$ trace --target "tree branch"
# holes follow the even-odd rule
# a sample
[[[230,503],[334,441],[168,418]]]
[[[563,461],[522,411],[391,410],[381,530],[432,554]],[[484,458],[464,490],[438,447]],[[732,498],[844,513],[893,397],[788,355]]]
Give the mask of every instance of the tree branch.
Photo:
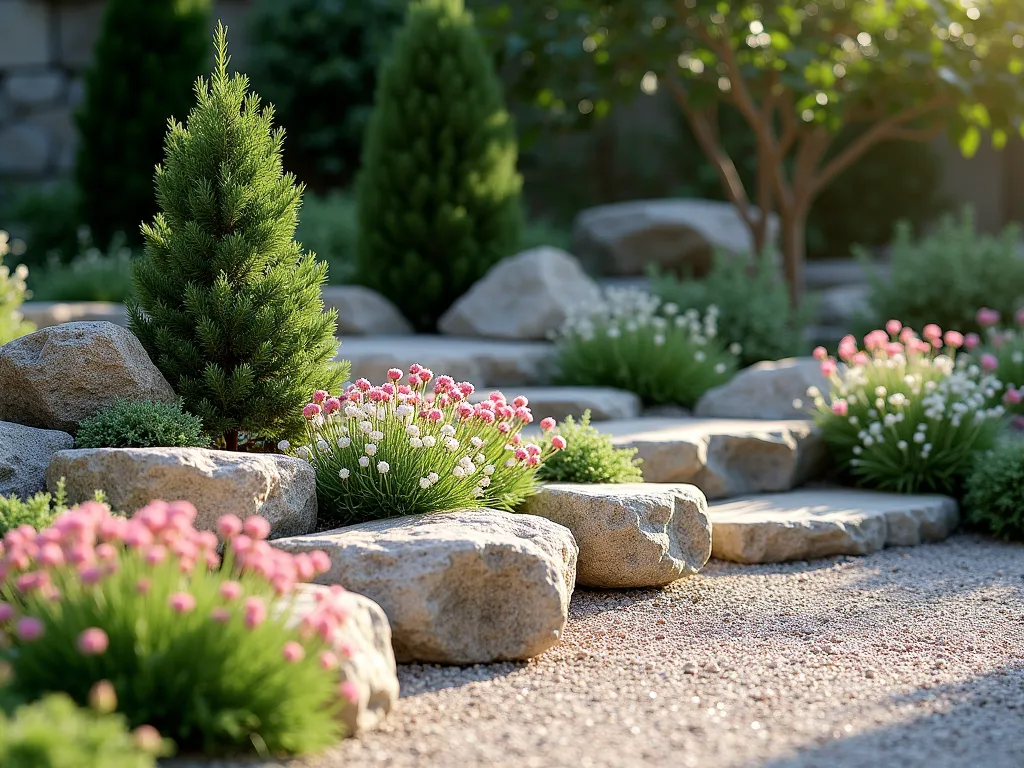
[[[937,123],[928,128],[897,128],[892,130],[886,134],[885,138],[891,140],[902,140],[920,142],[929,142],[940,136],[946,126],[942,123]]]

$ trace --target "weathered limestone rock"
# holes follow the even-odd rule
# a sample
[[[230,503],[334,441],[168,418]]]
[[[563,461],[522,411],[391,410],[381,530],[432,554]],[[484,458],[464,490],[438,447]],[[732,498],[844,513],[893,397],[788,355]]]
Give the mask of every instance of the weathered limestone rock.
[[[337,631],[335,641],[346,646],[353,652],[351,656],[340,655],[340,668],[346,680],[355,683],[358,693],[357,701],[345,701],[341,716],[348,736],[354,736],[377,727],[392,710],[399,696],[399,684],[389,624],[383,610],[373,601],[352,591],[330,598],[344,602],[351,611],[348,620]],[[295,626],[315,607],[317,593],[328,590],[322,585],[300,585],[295,596],[292,620]]]
[[[558,483],[544,486],[540,493],[529,498],[522,509],[525,513],[541,516],[567,527],[578,544],[577,583],[586,586],[608,588],[657,587],[697,572],[707,561],[711,553],[712,530],[704,495],[695,486],[646,483],[594,485]]]
[[[323,533],[275,541],[275,545],[294,552],[322,549],[331,557],[332,569],[317,579],[321,584],[340,584],[379,603],[390,621],[396,658],[401,662],[415,661],[454,664],[469,664],[532,658],[558,642],[567,620],[569,602],[576,579],[577,547],[568,529],[539,517],[481,509],[380,520]]]
[[[55,452],[73,448],[74,437],[61,431],[38,429],[8,422],[0,421],[0,498],[15,494],[23,499],[45,489],[45,473]]]
[[[639,416],[642,402],[634,393],[607,387],[553,387],[516,387],[513,394],[527,397],[536,420],[548,417],[561,421],[571,415],[577,422],[586,410],[590,410],[592,422],[616,419],[629,419]],[[493,389],[485,388],[479,390],[470,398],[473,403],[485,400]],[[508,394],[511,398],[512,390]]]
[[[520,340],[545,340],[562,326],[570,309],[600,301],[600,288],[584,271],[574,256],[558,248],[543,245],[503,260],[493,267],[443,315],[437,326],[442,333],[454,336],[494,338]]]
[[[64,323],[105,321],[124,327],[128,326],[128,316],[124,305],[118,303],[102,302],[47,302],[32,301],[22,304],[20,310],[24,317],[39,329],[47,328]]]
[[[81,420],[110,404],[117,398],[174,402],[176,395],[168,382],[150,360],[138,339],[126,329],[108,322],[74,322],[43,329],[0,346],[0,419],[46,429],[57,429],[74,434]]]
[[[543,383],[555,349],[552,344],[543,342],[520,342],[457,338],[426,335],[405,336],[369,336],[344,339],[336,359],[352,361],[352,380],[364,377],[375,383],[385,382],[387,370],[395,366],[406,372],[412,363],[418,363],[433,370],[435,374],[445,373],[459,380],[468,380],[478,387],[512,386]]]
[[[762,563],[809,559],[843,554],[860,555],[877,551],[887,546],[909,546],[946,539],[957,526],[959,519],[957,501],[946,496],[892,494],[842,488],[815,488],[780,494],[744,497],[709,505],[709,512],[714,528],[712,555],[717,558],[746,563]]]
[[[828,391],[828,379],[821,373],[820,362],[808,357],[761,362],[740,371],[728,382],[705,393],[695,407],[694,416],[707,418],[780,419],[808,419],[810,400],[806,393],[809,386],[817,386],[823,393]],[[802,408],[794,408],[794,401],[800,401]]]
[[[52,491],[61,477],[65,478],[70,502],[78,502],[91,498],[95,490],[103,490],[112,509],[131,513],[153,499],[190,501],[198,509],[196,528],[214,531],[220,515],[232,513],[243,518],[258,514],[270,521],[272,538],[305,534],[314,529],[317,511],[315,472],[310,464],[297,458],[274,454],[248,454],[198,448],[98,448],[60,451],[54,456],[46,473],[47,487]]]
[[[753,493],[786,491],[811,479],[822,469],[825,453],[823,441],[811,422],[804,420],[776,421],[756,421],[717,419],[675,419],[644,418],[601,423],[599,429],[612,435],[616,446],[637,448],[645,481],[655,483],[687,483],[696,485],[709,500]]]
[[[338,334],[343,337],[350,335],[368,335],[377,334],[400,335],[413,333],[413,328],[393,303],[377,292],[365,287],[356,285],[324,286],[322,292],[325,309],[336,309],[338,313]]]
[[[755,251],[750,233],[731,203],[689,199],[665,199],[622,202],[586,209],[579,214],[574,224],[572,250],[584,264],[606,275],[643,275],[650,264],[673,271],[701,276],[710,268],[712,253],[716,248],[735,255]],[[778,219],[772,216],[769,220],[769,242],[774,242],[778,232]]]

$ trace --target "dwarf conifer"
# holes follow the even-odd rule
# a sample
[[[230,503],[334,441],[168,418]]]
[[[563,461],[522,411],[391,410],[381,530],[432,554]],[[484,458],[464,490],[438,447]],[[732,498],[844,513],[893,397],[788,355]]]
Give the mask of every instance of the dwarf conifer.
[[[157,365],[183,399],[185,408],[201,417],[211,435],[222,436],[224,447],[237,450],[240,432],[250,441],[295,437],[302,429],[301,409],[316,388],[337,389],[347,372],[332,360],[336,352],[336,312],[324,313],[321,291],[327,268],[294,240],[302,188],[282,167],[283,130],[272,128],[273,109],[249,91],[246,76],[228,73],[227,30],[220,24],[216,34],[217,67],[209,80],[200,77],[195,89],[198,102],[184,125],[172,120],[165,141],[165,161],[156,171],[157,198],[161,211],[151,225],[144,226],[145,255],[134,267],[137,300],[130,303],[131,326]]]

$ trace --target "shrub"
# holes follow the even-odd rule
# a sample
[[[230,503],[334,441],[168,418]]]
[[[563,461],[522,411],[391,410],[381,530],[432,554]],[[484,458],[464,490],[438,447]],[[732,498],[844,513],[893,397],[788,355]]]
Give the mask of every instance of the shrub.
[[[967,333],[981,331],[974,317],[979,306],[990,306],[1006,316],[1012,316],[1024,297],[1024,261],[1019,252],[1019,228],[1009,226],[997,237],[976,233],[971,209],[966,209],[960,222],[949,216],[944,217],[935,232],[917,241],[913,240],[911,227],[904,223],[897,228],[891,251],[891,275],[873,274],[868,264],[868,256],[863,250],[855,250],[869,274],[870,288],[867,299],[871,316],[862,320],[862,325],[879,322],[879,318],[898,317],[913,328],[933,324]]]
[[[79,241],[89,233],[88,227],[82,226],[77,189],[72,182],[60,182],[47,189],[35,189],[16,198],[10,210],[10,218],[24,227],[28,250],[21,260],[31,269],[45,266],[52,260],[67,262],[79,253]]]
[[[647,403],[692,406],[706,390],[726,382],[736,368],[741,346],[734,343],[727,349],[717,334],[717,306],[711,304],[703,316],[694,308],[680,314],[678,305],[663,302],[657,296],[633,289],[608,289],[602,302],[572,311],[557,339],[557,383],[569,385],[615,387],[635,392]]]
[[[297,449],[298,456],[308,459],[316,469],[320,514],[331,525],[345,525],[380,518],[485,506],[512,510],[537,489],[536,475],[543,462],[565,442],[560,438],[548,443],[547,450],[522,440],[521,429],[533,420],[526,397],[516,397],[510,405],[501,392],[492,392],[488,399],[472,406],[467,400],[475,389],[467,382],[457,383],[449,376],[434,377],[431,371],[415,364],[410,367],[408,384],[401,384],[402,370],[390,369],[387,383],[376,387],[361,378],[338,398],[320,390],[303,412],[307,420],[308,444]],[[434,379],[433,392],[427,392],[427,384]]]
[[[402,0],[260,0],[252,8],[253,78],[291,134],[288,165],[316,188],[344,186],[353,181],[359,162],[366,127],[372,108],[377,70],[401,21],[406,3]]]
[[[845,366],[841,374],[836,360],[819,347],[814,355],[822,360],[822,371],[832,380],[828,400],[813,387],[807,392],[814,400],[815,419],[839,468],[861,484],[874,489],[907,493],[925,492],[958,493],[975,455],[992,447],[1000,431],[1003,407],[990,404],[1001,388],[1001,383],[965,358],[955,359],[964,338],[956,331],[943,332],[936,326],[926,326],[923,341],[910,329],[890,320],[886,330],[875,330],[865,338],[866,351],[861,351],[852,336],[845,337],[839,344],[839,355]]]
[[[549,439],[558,433],[568,442],[563,450],[552,453],[539,470],[538,478],[544,481],[582,483],[629,483],[644,482],[640,466],[642,459],[634,458],[638,448],[616,448],[612,443],[610,435],[602,433],[590,425],[590,409],[583,413],[580,423],[576,424],[571,415],[560,426],[545,436]]]
[[[6,575],[1,631],[8,645],[0,654],[12,670],[11,693],[30,701],[48,692],[64,692],[83,705],[98,682],[110,681],[119,711],[131,727],[151,726],[175,741],[183,752],[259,751],[266,754],[303,752],[328,745],[340,735],[339,707],[360,693],[338,668],[338,658],[350,654],[336,632],[349,610],[338,593],[329,593],[301,621],[292,611],[296,586],[330,567],[325,553],[293,556],[272,547],[265,540],[270,525],[262,518],[221,517],[218,528],[225,541],[223,560],[217,555],[218,535],[192,528],[197,510],[186,502],[152,502],[129,519],[114,517],[105,506],[90,502],[65,513],[50,528],[33,537],[18,529],[6,534],[0,565]]]
[[[70,698],[62,694],[51,694],[31,704],[19,707],[10,718],[0,714],[0,764],[12,768],[155,768],[157,757],[169,753],[165,744],[148,729],[129,733],[121,716],[78,707]]]
[[[49,301],[100,301],[124,303],[132,294],[132,274],[133,252],[126,246],[124,236],[119,234],[113,238],[110,248],[106,253],[93,245],[87,228],[81,228],[78,254],[68,262],[63,262],[56,255],[52,255],[46,269],[37,271],[32,282],[34,299]]]
[[[972,332],[966,335],[964,346],[983,370],[990,373],[1002,382],[1004,389],[995,400],[1000,400],[1007,411],[1017,416],[1017,422],[1024,413],[1024,331],[1024,310],[1017,311],[1012,326],[1000,326],[1002,318],[999,312],[984,306],[977,312],[975,321],[978,326],[984,329],[984,337]]]
[[[216,35],[217,67],[210,81],[201,77],[197,85],[198,105],[189,116],[187,126],[173,122],[168,133],[166,162],[156,172],[157,195],[163,212],[145,229],[146,255],[135,263],[136,299],[128,303],[132,329],[190,411],[201,417],[209,434],[216,435],[229,450],[237,450],[241,439],[294,437],[302,431],[301,409],[310,390],[340,386],[346,375],[345,367],[331,362],[337,351],[336,312],[324,313],[321,292],[327,267],[293,241],[302,189],[281,167],[282,130],[272,130],[273,108],[261,108],[259,97],[248,93],[248,78],[228,73],[226,29],[220,26]]]
[[[704,312],[713,305],[719,308],[718,336],[727,343],[738,343],[743,347],[739,357],[744,367],[765,360],[775,360],[801,355],[807,350],[803,334],[812,316],[813,308],[810,301],[804,301],[799,309],[792,309],[786,285],[781,279],[775,257],[769,251],[760,257],[753,272],[748,269],[749,258],[738,258],[716,251],[709,274],[704,279],[681,281],[672,275],[651,274],[652,290],[665,301]]]
[[[173,404],[150,401],[134,401],[118,398],[114,403],[82,421],[76,436],[76,448],[131,447],[208,447],[211,439],[203,433],[202,419],[182,410],[181,402]]]
[[[153,217],[155,207],[151,193],[153,169],[161,159],[161,142],[169,117],[185,115],[189,107],[191,82],[205,69],[210,0],[110,0],[106,3],[101,31],[85,81],[85,98],[76,120],[81,138],[75,171],[80,215],[100,244],[107,244],[116,232],[121,232],[137,242],[140,223]]]
[[[59,478],[55,493],[39,492],[24,500],[13,494],[7,498],[0,496],[0,536],[23,525],[27,525],[39,531],[50,525],[57,516],[67,510],[67,498],[64,478]],[[105,494],[98,489],[94,495],[94,501],[104,504]]]
[[[0,345],[36,330],[33,325],[25,321],[19,310],[27,294],[26,278],[29,270],[23,265],[19,265],[12,273],[9,268],[3,264],[3,259],[11,250],[8,233],[0,229]]]
[[[502,89],[490,57],[461,0],[423,0],[410,5],[403,29],[397,34],[389,61],[382,68],[364,154],[364,165],[358,185],[359,219],[358,280],[395,302],[419,330],[432,330],[441,314],[496,262],[513,252],[520,238],[522,212],[520,204],[521,178],[516,171],[517,149],[513,124],[503,105]]]
[[[992,451],[978,457],[972,473],[968,476],[963,506],[967,522],[1000,538],[1007,539],[1024,540],[1024,443],[1018,439],[1010,439],[1002,442]]]

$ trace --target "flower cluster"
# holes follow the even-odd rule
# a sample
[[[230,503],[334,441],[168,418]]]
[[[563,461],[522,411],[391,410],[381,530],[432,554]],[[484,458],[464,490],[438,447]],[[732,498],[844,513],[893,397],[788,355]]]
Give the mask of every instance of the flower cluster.
[[[718,309],[712,304],[703,315],[692,309],[681,312],[679,307],[647,292],[633,289],[608,289],[602,301],[579,308],[569,316],[560,332],[555,336],[558,346],[559,382],[572,385],[610,386],[635,392],[646,402],[692,406],[705,391],[726,381],[736,369],[741,349],[738,344],[726,345],[718,336]]]
[[[967,341],[956,330],[943,333],[936,325],[925,326],[921,338],[912,330],[891,319],[884,330],[871,331],[865,338],[863,351],[851,335],[839,342],[839,362],[820,347],[814,351],[824,374],[830,378],[831,390],[827,398],[813,386],[807,391],[814,403],[816,419],[827,443],[841,467],[863,484],[877,489],[904,492],[931,491],[950,493],[957,489],[976,452],[990,449],[998,435],[1003,408],[992,403],[1002,388],[1000,381],[964,356],[957,360],[956,353]]]
[[[25,321],[19,309],[28,294],[26,283],[28,271],[24,265],[18,265],[12,273],[9,267],[3,265],[3,258],[13,250],[17,251],[17,248],[12,248],[7,231],[0,230],[0,345],[36,329]],[[20,245],[20,241],[16,241],[15,246]]]
[[[546,457],[566,444],[563,437],[548,442],[544,449],[523,439],[521,430],[534,419],[526,398],[520,396],[509,402],[501,392],[493,392],[485,399],[473,402],[474,386],[413,364],[407,378],[400,369],[390,369],[385,383],[376,387],[363,378],[348,387],[338,398],[319,390],[303,412],[307,422],[308,444],[295,449],[296,454],[309,460],[316,470],[321,517],[331,525],[344,525],[377,518],[485,506],[511,510],[536,489],[536,474]],[[541,425],[546,431],[554,427],[554,421],[545,419]],[[282,451],[291,449],[287,443],[280,444]]]
[[[83,705],[101,684],[112,686],[118,709],[132,727],[149,726],[174,739],[182,750],[228,751],[249,749],[261,742],[272,753],[300,752],[328,745],[340,735],[339,712],[359,694],[339,669],[339,660],[350,653],[338,634],[349,609],[340,588],[319,595],[320,603],[303,617],[292,615],[296,586],[329,568],[328,556],[321,551],[294,556],[276,549],[265,540],[270,526],[264,518],[222,517],[218,534],[193,528],[197,510],[187,502],[152,502],[129,519],[114,515],[104,504],[89,502],[61,514],[50,527],[38,532],[27,525],[8,532],[0,548],[0,636],[8,641],[2,655],[14,694],[30,701],[49,691],[64,692]]]
[[[984,337],[969,333],[965,338],[965,346],[984,371],[991,373],[1006,385],[1000,400],[1008,412],[1015,415],[1018,426],[1024,423],[1024,309],[1017,311],[1012,326],[1001,326],[1001,313],[990,308],[982,308],[977,312],[976,323],[983,329]]]

